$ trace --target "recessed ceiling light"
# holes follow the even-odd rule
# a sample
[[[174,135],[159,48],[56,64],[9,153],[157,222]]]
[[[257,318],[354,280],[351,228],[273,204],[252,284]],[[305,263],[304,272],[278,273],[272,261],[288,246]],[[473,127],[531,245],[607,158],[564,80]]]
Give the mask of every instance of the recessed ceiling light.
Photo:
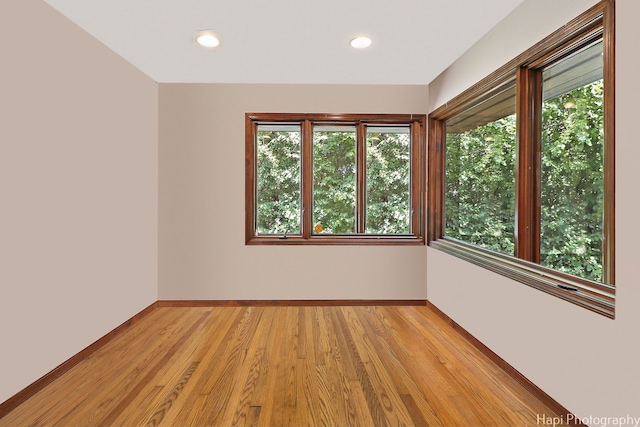
[[[351,47],[355,48],[356,49],[362,49],[366,48],[370,46],[372,42],[372,39],[368,37],[361,36],[353,39],[350,42]]]
[[[202,30],[195,33],[194,39],[197,45],[207,48],[214,48],[219,46],[220,42],[219,38],[210,30]]]

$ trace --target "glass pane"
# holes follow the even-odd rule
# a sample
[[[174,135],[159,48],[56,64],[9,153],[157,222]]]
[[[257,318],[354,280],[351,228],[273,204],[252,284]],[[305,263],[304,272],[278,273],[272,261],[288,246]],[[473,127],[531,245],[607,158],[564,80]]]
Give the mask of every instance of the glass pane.
[[[446,150],[445,205],[445,236],[457,239],[492,250],[511,255],[515,252],[514,235],[515,213],[515,171],[516,147],[515,85],[468,109],[459,115],[447,121]]]
[[[342,127],[335,127],[319,126],[314,128],[313,137],[313,218],[314,234],[350,234],[356,232],[356,132],[354,126]]]
[[[367,130],[366,151],[366,233],[377,234],[410,234],[410,127],[370,127]]]
[[[604,140],[602,60],[602,43],[600,42],[543,71],[543,88],[541,182],[541,264],[567,273],[597,281],[602,281],[602,240],[604,177]],[[560,92],[557,87],[563,87],[564,91]]]
[[[256,230],[258,235],[271,234],[301,234],[301,136],[300,125],[286,125],[281,126],[273,125],[259,125],[257,135],[257,186],[256,190],[257,216]]]

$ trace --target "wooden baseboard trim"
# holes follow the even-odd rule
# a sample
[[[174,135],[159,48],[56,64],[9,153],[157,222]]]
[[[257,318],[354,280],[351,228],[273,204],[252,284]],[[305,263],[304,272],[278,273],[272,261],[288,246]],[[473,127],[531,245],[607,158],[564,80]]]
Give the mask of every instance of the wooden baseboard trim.
[[[249,307],[253,306],[258,307],[308,306],[427,306],[427,300],[158,300],[158,307]]]
[[[82,361],[116,337],[124,332],[141,319],[146,316],[159,306],[157,301],[150,305],[99,339],[34,382],[8,399],[0,404],[0,419],[56,379]]]
[[[466,330],[438,308],[434,304],[427,300],[427,307],[434,312],[482,353],[486,356],[526,389],[539,400],[551,409],[564,420],[572,420],[569,425],[580,426],[585,426],[574,415],[558,402],[528,379],[521,373]]]

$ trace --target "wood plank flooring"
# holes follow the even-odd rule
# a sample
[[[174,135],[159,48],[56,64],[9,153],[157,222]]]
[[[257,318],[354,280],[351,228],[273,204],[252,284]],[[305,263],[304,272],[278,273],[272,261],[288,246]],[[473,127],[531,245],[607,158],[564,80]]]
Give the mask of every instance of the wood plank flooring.
[[[304,426],[510,426],[539,426],[539,419],[558,416],[476,349],[428,307],[405,306],[358,307],[160,307],[50,384],[0,420],[0,426]]]

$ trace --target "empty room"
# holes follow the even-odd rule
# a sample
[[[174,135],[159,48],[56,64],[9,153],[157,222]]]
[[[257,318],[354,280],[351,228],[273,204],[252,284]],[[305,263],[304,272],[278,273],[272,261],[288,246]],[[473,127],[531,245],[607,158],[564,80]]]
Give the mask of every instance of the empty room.
[[[640,144],[637,137],[640,3],[633,0],[483,0],[367,2],[253,1],[1,0],[0,13],[0,426],[433,426],[640,425],[640,260],[638,214]]]

